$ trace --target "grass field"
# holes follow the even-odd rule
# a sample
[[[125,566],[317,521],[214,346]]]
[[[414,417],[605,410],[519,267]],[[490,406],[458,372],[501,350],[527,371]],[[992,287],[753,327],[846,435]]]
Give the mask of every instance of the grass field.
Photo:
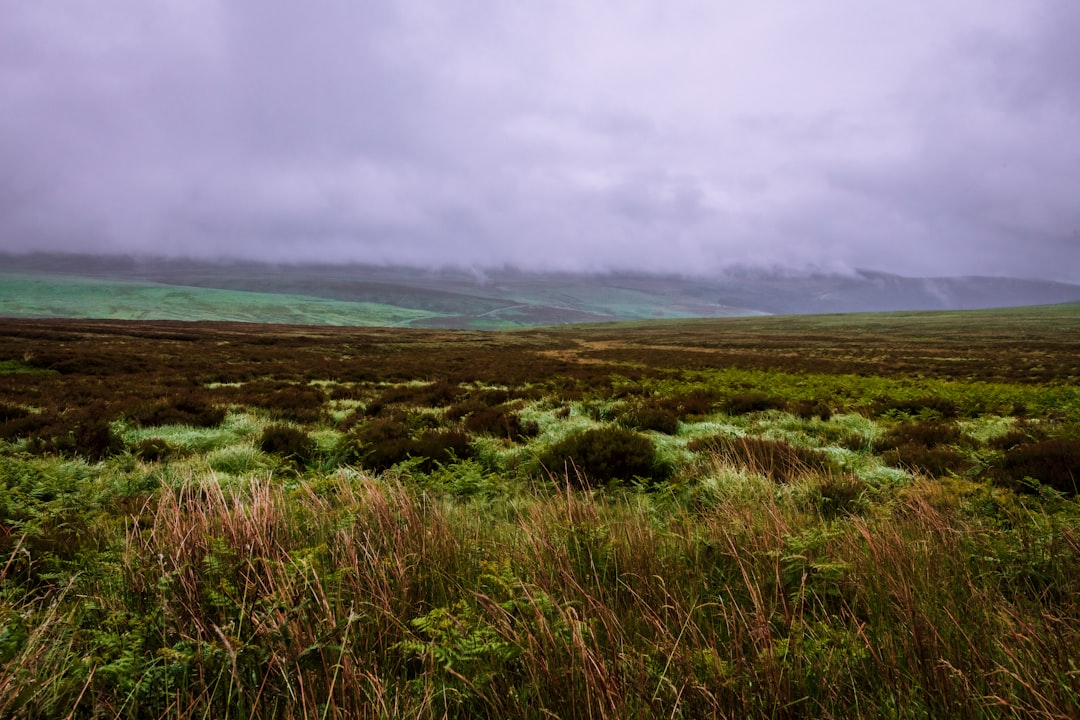
[[[222,321],[357,326],[406,325],[419,320],[440,317],[437,313],[372,302],[349,302],[301,295],[252,292],[54,276],[15,276],[0,274],[0,315],[20,317],[52,317],[148,320]]]
[[[173,718],[217,717],[830,718],[1066,718],[1080,716],[1080,305],[998,311],[643,322],[493,332],[220,323],[0,319],[0,717]]]

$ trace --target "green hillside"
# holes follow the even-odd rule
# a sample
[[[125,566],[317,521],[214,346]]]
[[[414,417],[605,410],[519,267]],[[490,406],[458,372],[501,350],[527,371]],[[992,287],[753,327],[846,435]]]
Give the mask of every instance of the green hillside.
[[[301,295],[242,291],[45,275],[17,276],[0,274],[0,315],[12,317],[53,317],[148,320],[232,321],[266,323],[365,326],[407,325],[418,320],[437,317],[437,313],[372,302],[351,302]]]

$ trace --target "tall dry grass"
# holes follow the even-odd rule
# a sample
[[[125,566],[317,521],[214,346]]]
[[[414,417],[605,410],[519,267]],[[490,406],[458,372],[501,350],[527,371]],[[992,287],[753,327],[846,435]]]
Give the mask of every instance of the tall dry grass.
[[[823,517],[800,491],[726,468],[739,490],[684,502],[632,491],[607,495],[569,490],[469,503],[396,481],[343,472],[290,487],[269,478],[226,489],[210,475],[162,489],[112,527],[116,538],[64,585],[43,584],[19,603],[4,599],[5,633],[22,623],[27,635],[0,670],[0,715],[16,717],[229,718],[554,717],[1012,717],[1061,718],[1080,715],[1080,538],[1072,515],[1005,506],[997,516],[970,512],[963,497],[936,484],[917,485],[893,502],[860,514]],[[14,588],[9,559],[0,581]]]

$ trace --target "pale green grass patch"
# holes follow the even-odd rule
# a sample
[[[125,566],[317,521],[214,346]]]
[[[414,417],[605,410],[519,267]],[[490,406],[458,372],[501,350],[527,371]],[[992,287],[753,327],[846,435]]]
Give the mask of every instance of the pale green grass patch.
[[[236,477],[267,476],[274,472],[278,465],[277,461],[249,444],[238,444],[210,452],[206,456],[206,462],[215,473],[230,475]]]
[[[59,374],[55,370],[49,369],[38,368],[18,360],[0,360],[0,375],[38,374],[51,375]]]
[[[704,467],[695,492],[695,500],[706,506],[716,506],[728,504],[750,504],[756,506],[764,506],[775,501],[778,486],[762,474],[755,473],[744,467],[726,463],[714,457],[709,464]]]
[[[748,424],[745,418],[729,418],[724,415],[723,419],[710,419],[692,422],[680,422],[678,433],[680,437],[685,437],[692,439],[717,435],[724,435],[732,437],[742,437],[748,434]]]
[[[522,410],[519,415],[523,421],[533,421],[537,424],[539,431],[533,442],[545,445],[557,442],[567,436],[600,425],[587,412],[583,412],[576,404],[571,407],[570,415],[566,417],[559,417],[559,409],[539,409],[534,406]]]
[[[983,416],[977,418],[958,421],[958,425],[963,433],[983,444],[992,439],[1005,435],[1015,427],[1016,419],[1011,417],[991,416]]]
[[[185,425],[167,425],[155,427],[139,428],[131,427],[125,424],[118,424],[117,428],[125,444],[132,445],[149,438],[161,438],[173,446],[194,452],[206,453],[249,441],[251,437],[258,435],[267,423],[250,413],[229,413],[219,426],[210,428],[197,428]]]

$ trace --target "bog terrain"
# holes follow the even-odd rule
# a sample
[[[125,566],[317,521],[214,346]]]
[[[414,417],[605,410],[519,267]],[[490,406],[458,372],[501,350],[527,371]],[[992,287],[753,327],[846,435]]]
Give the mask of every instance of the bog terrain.
[[[206,323],[0,319],[0,717],[145,718],[628,718],[1077,717],[1080,708],[1080,305],[1070,304],[1009,310],[650,321],[493,331]]]

